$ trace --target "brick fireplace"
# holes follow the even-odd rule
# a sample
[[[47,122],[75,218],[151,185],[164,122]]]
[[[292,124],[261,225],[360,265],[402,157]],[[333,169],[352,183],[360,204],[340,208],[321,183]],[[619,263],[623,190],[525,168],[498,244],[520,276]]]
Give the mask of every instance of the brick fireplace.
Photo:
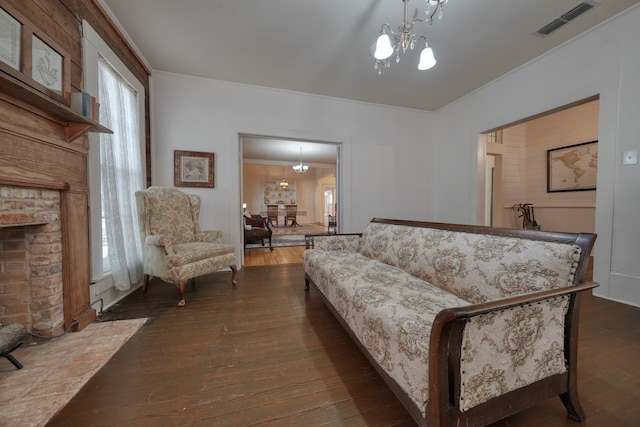
[[[64,330],[64,309],[62,259],[62,237],[60,215],[60,191],[54,190],[0,186],[0,321],[23,323],[32,332],[45,336],[57,335]]]

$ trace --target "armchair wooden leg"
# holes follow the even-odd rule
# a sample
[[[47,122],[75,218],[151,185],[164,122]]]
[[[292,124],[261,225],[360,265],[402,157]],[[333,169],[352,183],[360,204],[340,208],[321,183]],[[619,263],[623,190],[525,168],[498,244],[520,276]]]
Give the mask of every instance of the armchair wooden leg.
[[[234,265],[231,265],[230,267],[232,271],[232,277],[231,279],[232,285],[237,285],[237,281],[235,279],[237,272],[237,267],[234,263]]]
[[[143,278],[142,289],[143,293],[146,293],[147,290],[150,277],[149,275],[145,274]]]
[[[188,281],[182,281],[178,284],[177,284],[179,295],[179,301],[178,306],[181,307],[185,306],[184,294],[187,282]]]

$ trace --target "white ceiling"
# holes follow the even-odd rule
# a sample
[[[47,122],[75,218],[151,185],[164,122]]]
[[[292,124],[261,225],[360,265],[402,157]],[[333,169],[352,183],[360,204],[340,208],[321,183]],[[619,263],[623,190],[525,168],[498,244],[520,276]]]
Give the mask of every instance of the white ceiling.
[[[401,55],[401,61],[379,76],[374,69],[370,50],[378,35],[382,23],[388,22],[395,31],[401,23],[403,14],[402,0],[179,0],[101,0],[112,13],[153,69],[195,76],[389,105],[434,111],[542,54],[635,4],[640,0],[598,0],[600,4],[545,38],[532,35],[535,31],[578,4],[579,0],[449,0],[444,9],[444,18],[431,24],[417,23],[416,34],[426,36],[439,62],[429,71],[417,71],[419,49]],[[410,18],[416,7],[424,17],[425,0],[409,0]]]
[[[395,30],[402,22],[403,4],[401,0],[141,0],[100,0],[134,44],[152,69],[207,78],[408,108],[435,111],[638,3],[640,0],[598,0],[599,5],[544,38],[533,35],[535,31],[578,4],[579,0],[450,0],[444,9],[444,18],[431,24],[416,23],[415,34],[426,36],[438,62],[433,69],[417,71],[419,49],[401,55],[401,61],[380,75],[374,70],[371,49],[385,21]],[[424,17],[425,0],[409,0],[409,18],[416,7]],[[299,157],[299,144],[295,143],[287,148]],[[245,155],[259,156],[245,149]]]

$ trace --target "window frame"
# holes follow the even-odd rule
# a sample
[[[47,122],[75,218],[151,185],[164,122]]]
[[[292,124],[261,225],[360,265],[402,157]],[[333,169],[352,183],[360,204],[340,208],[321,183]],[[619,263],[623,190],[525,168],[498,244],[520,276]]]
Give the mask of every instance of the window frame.
[[[146,94],[144,86],[100,37],[87,21],[83,20],[83,62],[85,91],[95,96],[99,93],[98,59],[101,55],[137,92],[139,131],[138,141],[142,164],[143,182],[146,182],[146,153],[145,98]],[[91,273],[93,283],[104,283],[103,288],[110,288],[113,284],[109,271],[105,271],[102,254],[102,213],[100,167],[100,134],[94,133],[89,133],[90,149],[88,155],[88,176],[90,192],[89,202],[90,206]]]

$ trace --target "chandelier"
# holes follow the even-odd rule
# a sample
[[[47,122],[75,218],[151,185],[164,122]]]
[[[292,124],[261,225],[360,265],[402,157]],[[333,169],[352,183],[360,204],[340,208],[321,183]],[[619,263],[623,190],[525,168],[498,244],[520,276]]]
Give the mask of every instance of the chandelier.
[[[426,70],[432,68],[436,63],[433,51],[429,46],[426,37],[422,35],[417,37],[414,31],[414,24],[418,22],[425,22],[432,23],[435,15],[440,20],[443,15],[443,5],[449,2],[446,0],[427,0],[426,17],[423,19],[418,18],[418,9],[416,7],[412,20],[408,21],[408,4],[409,0],[403,0],[404,12],[403,23],[398,28],[398,33],[394,32],[388,23],[384,23],[381,27],[380,34],[376,42],[374,55],[375,59],[374,67],[380,75],[383,68],[389,68],[391,64],[390,57],[396,52],[395,62],[400,63],[400,51],[405,54],[408,49],[413,50],[417,43],[424,41],[425,45],[420,55],[420,59],[418,65],[418,70]],[[390,36],[394,36],[392,44]]]
[[[302,147],[300,147],[300,163],[297,165],[295,165],[292,167],[295,172],[301,174],[305,173],[308,171],[309,167],[308,165],[302,163]]]
[[[289,186],[289,184],[285,177],[285,169],[283,166],[283,177],[281,181],[279,183],[279,187],[283,189],[287,189]]]

